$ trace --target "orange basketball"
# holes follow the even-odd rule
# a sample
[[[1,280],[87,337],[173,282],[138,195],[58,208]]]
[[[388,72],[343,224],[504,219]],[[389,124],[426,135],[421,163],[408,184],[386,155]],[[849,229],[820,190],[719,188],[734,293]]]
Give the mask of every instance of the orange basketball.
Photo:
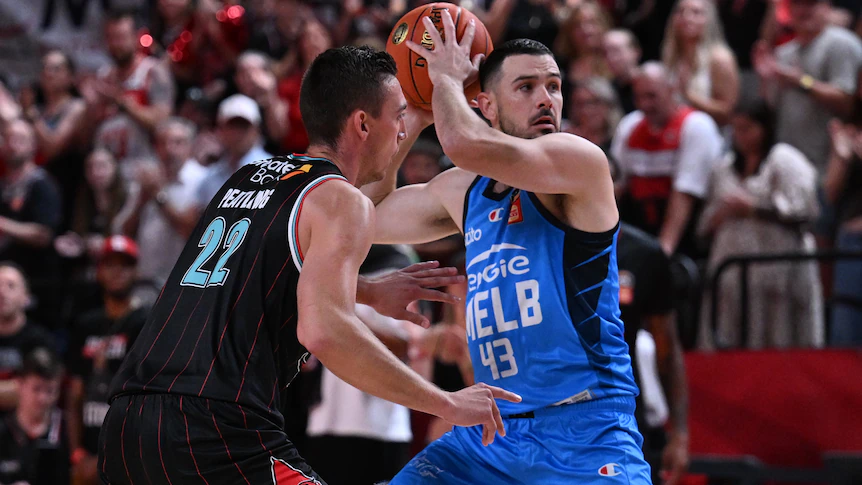
[[[433,86],[429,77],[425,58],[418,55],[407,47],[406,40],[410,40],[427,48],[433,48],[433,42],[425,29],[422,18],[427,16],[431,18],[441,37],[445,39],[442,18],[443,11],[448,10],[455,24],[458,41],[462,39],[470,20],[475,18],[476,30],[471,49],[471,58],[479,53],[487,55],[493,50],[492,41],[483,23],[473,14],[467,10],[451,3],[430,3],[416,8],[403,16],[396,24],[387,42],[386,51],[393,56],[398,68],[398,75],[405,97],[409,103],[427,110],[431,110]],[[480,91],[479,81],[465,87],[465,94],[468,100],[473,100]]]

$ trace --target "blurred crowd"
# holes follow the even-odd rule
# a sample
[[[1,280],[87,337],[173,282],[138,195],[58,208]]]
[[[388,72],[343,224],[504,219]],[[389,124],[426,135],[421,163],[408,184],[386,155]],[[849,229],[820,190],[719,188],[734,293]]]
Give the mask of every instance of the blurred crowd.
[[[205,205],[234,170],[256,160],[305,150],[308,143],[298,104],[302,74],[314,57],[332,46],[368,44],[381,49],[399,16],[422,3],[415,0],[0,0],[0,262],[0,409],[10,411],[0,426],[0,454],[4,459],[28,447],[54,449],[71,467],[39,468],[25,460],[1,462],[0,484],[40,475],[41,483],[94,483],[98,428],[106,411],[107,385],[136,335]],[[662,361],[668,339],[688,350],[862,345],[862,2],[850,0],[464,0],[459,3],[482,19],[495,43],[526,36],[551,46],[564,75],[564,131],[580,135],[606,150],[624,224],[619,238],[621,302],[629,344],[645,370],[654,366],[668,402],[647,406],[645,418],[656,428],[674,417],[676,377]],[[294,415],[311,416],[291,430],[324,476],[337,477],[339,466],[325,471],[326,454],[342,445],[328,441],[333,436],[351,436],[399,446],[361,449],[358,463],[384,455],[397,465],[409,454],[409,441],[425,442],[446,428],[439,423],[411,424],[409,414],[353,394],[312,362],[297,386]],[[458,388],[472,379],[460,329],[463,308],[422,308],[439,324],[424,332],[381,317],[368,308],[359,313],[391,348],[444,388]],[[366,271],[371,273],[429,258],[463,266],[464,244],[458,237],[415,247],[374,247]],[[401,184],[422,184],[450,166],[431,128],[418,140],[399,173]],[[797,260],[725,265],[727,259],[769,254],[794,255]],[[817,260],[804,256],[831,250],[857,257]],[[655,317],[675,315],[656,330]]]

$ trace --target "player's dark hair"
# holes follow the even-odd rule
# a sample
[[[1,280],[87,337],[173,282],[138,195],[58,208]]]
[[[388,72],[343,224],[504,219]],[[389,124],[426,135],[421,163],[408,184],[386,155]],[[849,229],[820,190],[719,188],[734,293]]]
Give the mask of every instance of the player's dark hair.
[[[300,95],[300,111],[311,144],[319,144],[334,147],[342,131],[345,120],[356,110],[363,110],[375,117],[380,116],[384,95],[384,82],[388,76],[396,76],[397,68],[393,59],[388,53],[375,50],[369,47],[344,46],[327,50],[314,59],[303,78]]]
[[[552,51],[545,45],[537,41],[529,39],[515,39],[503,43],[492,51],[484,61],[480,67],[479,74],[481,88],[484,92],[500,71],[502,65],[506,58],[517,55],[530,55],[541,56],[548,55],[553,56]]]
[[[19,373],[20,377],[36,376],[48,380],[54,379],[62,376],[64,371],[62,363],[55,353],[47,348],[43,347],[37,347],[26,355],[24,358],[22,367]]]

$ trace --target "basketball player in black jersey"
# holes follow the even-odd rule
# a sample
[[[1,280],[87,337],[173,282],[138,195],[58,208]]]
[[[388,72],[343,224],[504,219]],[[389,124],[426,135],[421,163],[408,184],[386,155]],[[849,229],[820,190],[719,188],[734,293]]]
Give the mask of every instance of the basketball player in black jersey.
[[[406,107],[391,56],[365,48],[345,47],[326,51],[311,64],[302,85],[300,106],[311,143],[307,156],[296,155],[257,162],[239,169],[222,187],[206,209],[154,307],[152,314],[113,382],[111,406],[101,431],[99,469],[103,482],[114,484],[313,484],[324,483],[301,458],[283,431],[280,392],[288,386],[311,351],[330,371],[361,390],[463,426],[483,424],[491,435],[504,432],[495,398],[519,401],[519,396],[485,384],[447,394],[421,378],[389,352],[354,315],[356,300],[371,304],[383,313],[416,321],[421,317],[408,315],[405,306],[414,299],[455,300],[433,289],[457,278],[447,269],[436,269],[436,263],[412,266],[380,281],[357,281],[357,272],[370,247],[374,230],[373,205],[356,187],[381,178],[405,136],[403,116]]]

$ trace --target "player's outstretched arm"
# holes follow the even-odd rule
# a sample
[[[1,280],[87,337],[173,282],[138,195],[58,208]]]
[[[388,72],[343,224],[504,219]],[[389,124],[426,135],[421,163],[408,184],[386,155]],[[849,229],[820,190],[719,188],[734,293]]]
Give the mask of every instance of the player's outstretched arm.
[[[456,393],[446,393],[424,379],[404,364],[387,349],[355,315],[355,300],[358,270],[371,245],[374,214],[371,202],[349,184],[328,183],[322,185],[307,197],[299,223],[300,243],[305,255],[297,291],[298,307],[297,337],[302,344],[339,378],[365,392],[420,411],[436,415],[454,424],[465,426],[480,424],[484,425],[486,442],[492,441],[496,432],[504,433],[495,398],[519,401],[519,397],[504,390],[483,385],[475,386]]]

